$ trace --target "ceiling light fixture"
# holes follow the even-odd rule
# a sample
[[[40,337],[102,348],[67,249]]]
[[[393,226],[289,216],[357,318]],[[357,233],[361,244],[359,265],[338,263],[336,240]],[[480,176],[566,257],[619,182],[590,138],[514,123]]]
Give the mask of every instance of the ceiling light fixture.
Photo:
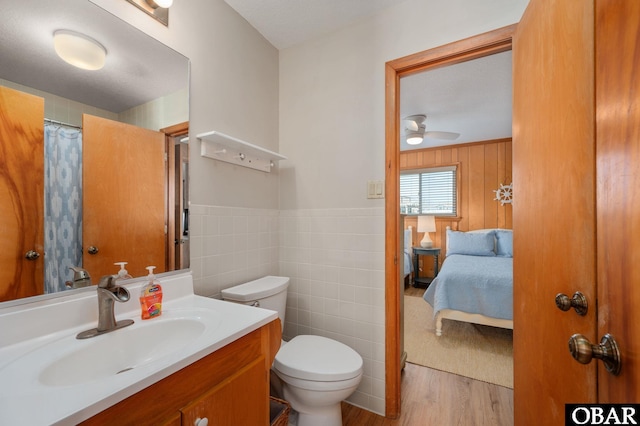
[[[423,142],[425,127],[426,126],[422,125],[415,131],[407,129],[406,132],[406,140],[407,144],[412,145],[417,145]]]
[[[173,2],[173,0],[146,0],[146,3],[154,9],[159,7],[164,8],[168,8],[172,6]]]
[[[166,26],[168,26],[169,14],[169,7],[171,7],[173,3],[173,0],[125,0],[129,3],[135,6],[142,11],[155,19]]]
[[[406,142],[409,145],[417,145],[422,143],[425,137],[429,138],[447,140],[456,140],[460,135],[460,133],[439,131],[427,131],[424,122],[427,117],[423,114],[417,114],[415,115],[411,115],[404,118]]]
[[[85,70],[99,70],[105,65],[106,59],[106,49],[97,41],[83,34],[68,30],[58,30],[54,32],[54,48],[59,57],[69,64]]]

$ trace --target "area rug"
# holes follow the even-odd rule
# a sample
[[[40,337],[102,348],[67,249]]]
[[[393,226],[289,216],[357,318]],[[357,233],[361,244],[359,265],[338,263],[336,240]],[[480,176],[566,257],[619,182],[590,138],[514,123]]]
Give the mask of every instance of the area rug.
[[[513,388],[513,331],[494,327],[478,325],[445,319],[442,326],[442,337],[435,336],[435,324],[432,307],[420,297],[404,296],[404,348],[407,353],[408,362],[506,387]]]

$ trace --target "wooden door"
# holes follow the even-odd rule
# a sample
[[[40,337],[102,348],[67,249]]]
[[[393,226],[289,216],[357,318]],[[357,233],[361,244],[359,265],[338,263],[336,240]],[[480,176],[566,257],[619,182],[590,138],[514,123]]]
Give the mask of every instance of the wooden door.
[[[165,192],[165,137],[163,133],[84,114],[83,119],[83,267],[89,271],[95,282],[103,275],[116,273],[118,269],[113,262],[126,261],[129,273],[136,277],[146,275],[145,266],[156,266],[155,272],[166,271],[165,224],[166,211]],[[92,255],[87,253],[91,246],[98,248],[98,254]]]
[[[596,0],[596,84],[597,177],[598,295],[598,340],[608,332],[617,340],[623,360],[620,376],[613,376],[598,365],[598,387],[599,403],[638,403],[640,399],[640,368],[638,364],[640,353],[640,309],[640,269],[639,264],[640,250],[640,4],[637,0]]]
[[[556,293],[571,295],[579,289],[595,307],[596,289],[596,260],[594,88],[593,0],[568,1],[531,0],[515,34],[513,52],[513,174],[514,190],[513,213],[514,243],[514,399],[515,425],[563,425],[565,404],[596,402],[596,363],[582,365],[573,360],[568,350],[568,338],[575,333],[581,333],[592,341],[596,341],[596,312],[592,307],[584,317],[572,311],[564,312],[555,307]]]
[[[564,403],[637,403],[640,391],[640,369],[638,365],[640,322],[640,300],[638,260],[640,253],[640,84],[638,71],[640,64],[640,3],[634,0],[598,0],[587,2],[532,0],[518,29],[514,45],[514,172],[518,177],[518,193],[514,208],[514,226],[517,230],[514,242],[514,305],[517,310],[516,325],[518,331],[514,337],[515,375],[514,400],[517,424],[562,424]],[[598,361],[583,366],[556,349],[560,345],[566,349],[566,338],[575,333],[584,334],[594,345],[608,332],[618,341],[622,362],[621,374],[615,377]],[[548,300],[556,291],[569,294],[578,289],[586,295],[590,308],[586,316],[556,310]],[[593,258],[597,253],[597,275],[593,277]],[[538,246],[535,242],[544,243],[537,252],[526,251]],[[541,198],[545,186],[550,194]],[[547,237],[540,241],[536,233]],[[558,275],[557,266],[564,270]]]
[[[44,99],[4,87],[0,86],[0,302],[25,297],[42,294],[44,290],[44,115]],[[38,252],[41,256],[34,260],[27,260],[24,255],[31,250]]]

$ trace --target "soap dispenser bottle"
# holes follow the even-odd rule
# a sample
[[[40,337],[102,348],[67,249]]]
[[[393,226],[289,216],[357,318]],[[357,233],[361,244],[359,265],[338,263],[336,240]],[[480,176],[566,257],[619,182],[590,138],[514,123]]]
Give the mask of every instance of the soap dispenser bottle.
[[[116,281],[119,280],[129,279],[133,278],[128,272],[125,267],[126,264],[127,266],[127,262],[117,262],[113,264],[115,265],[119,265],[120,266],[120,270],[118,271]]]
[[[142,289],[140,294],[141,316],[143,320],[160,316],[162,311],[162,289],[160,284],[153,273],[154,266],[145,267],[149,272],[147,279],[147,284]]]

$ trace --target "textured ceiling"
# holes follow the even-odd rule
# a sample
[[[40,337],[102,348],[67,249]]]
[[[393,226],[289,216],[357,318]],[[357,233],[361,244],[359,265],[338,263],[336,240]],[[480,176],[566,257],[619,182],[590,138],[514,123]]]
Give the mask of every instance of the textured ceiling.
[[[400,104],[400,118],[415,114],[426,114],[426,131],[440,131],[460,133],[460,137],[454,141],[426,138],[420,145],[410,146],[405,143],[403,126],[401,132],[401,150],[407,150],[511,137],[512,102],[511,81],[511,51],[413,75],[401,79]],[[294,46],[340,29],[404,0],[224,0],[278,49]]]
[[[425,121],[426,131],[440,131],[460,133],[459,138],[453,141],[426,138],[420,145],[410,146],[406,144],[405,138],[401,136],[401,150],[418,149],[429,147],[489,140],[512,137],[512,78],[511,51],[489,56],[412,75],[401,79],[400,84],[400,118],[416,114],[428,115]],[[400,133],[404,135],[404,125]]]
[[[188,83],[188,59],[86,0],[0,0],[1,15],[0,20],[0,78],[41,90],[96,107],[118,113],[122,111],[184,88]],[[100,42],[107,50],[107,62],[103,69],[96,71],[84,71],[69,65],[57,57],[53,48],[53,32],[59,29],[67,29],[83,33]]]
[[[187,59],[85,0],[32,0],[28,1],[0,0],[3,15],[0,28],[0,77],[114,112],[118,112],[180,89],[185,86]],[[453,144],[511,137],[511,52],[487,57],[406,77],[401,80],[400,115],[427,114],[426,131],[448,131],[462,134]],[[339,29],[403,0],[225,0],[277,47],[282,48],[304,42]],[[81,71],[69,66],[58,58],[53,51],[51,36],[56,29],[70,29],[82,32],[100,41],[108,50],[107,66],[99,72]],[[452,144],[452,142],[426,138],[421,145],[408,147],[401,137],[402,149],[414,149]],[[160,70],[170,74],[161,75]]]
[[[272,45],[279,49],[283,49],[329,33],[344,27],[404,0],[258,0],[224,0],[266,38]]]

